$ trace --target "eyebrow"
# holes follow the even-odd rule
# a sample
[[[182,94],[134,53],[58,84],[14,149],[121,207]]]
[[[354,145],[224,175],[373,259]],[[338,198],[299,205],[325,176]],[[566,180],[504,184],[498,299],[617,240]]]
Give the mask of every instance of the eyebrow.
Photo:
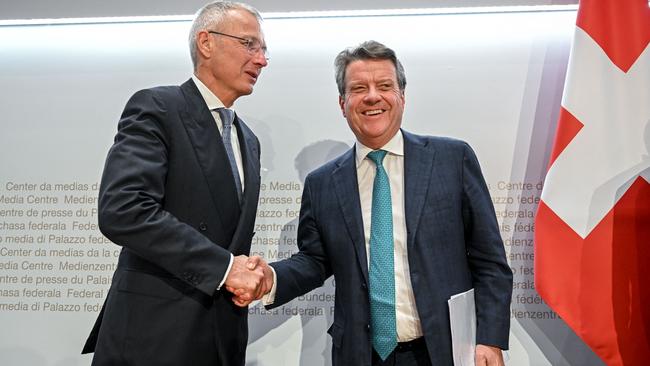
[[[379,79],[373,82],[372,83],[373,84],[377,84],[386,83],[396,84],[397,82],[398,81],[391,79],[393,78],[385,78],[383,79]],[[371,83],[369,83],[365,80],[349,80],[346,85],[362,85],[371,84]]]

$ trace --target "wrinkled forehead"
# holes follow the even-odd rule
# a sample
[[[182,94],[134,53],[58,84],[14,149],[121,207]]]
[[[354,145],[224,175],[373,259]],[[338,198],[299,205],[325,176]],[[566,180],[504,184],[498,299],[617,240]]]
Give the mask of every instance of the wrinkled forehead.
[[[359,60],[355,60],[349,63],[346,67],[345,80],[346,84],[351,82],[360,81],[384,81],[389,80],[397,83],[397,74],[395,66],[390,59],[361,59]]]
[[[239,37],[252,38],[257,40],[264,44],[264,34],[258,18],[253,14],[243,9],[232,9],[227,12],[227,16],[223,19],[220,25],[220,29],[225,32],[231,32]]]

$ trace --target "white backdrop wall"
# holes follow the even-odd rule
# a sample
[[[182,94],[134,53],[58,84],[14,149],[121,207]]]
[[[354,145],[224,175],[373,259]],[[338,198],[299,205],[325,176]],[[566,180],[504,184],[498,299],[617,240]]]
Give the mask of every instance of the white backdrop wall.
[[[296,251],[295,232],[302,182],[307,172],[351,146],[354,138],[339,110],[332,66],[335,55],[342,49],[370,38],[394,48],[405,66],[408,84],[403,128],[416,133],[451,136],[467,140],[476,150],[492,195],[515,280],[511,317],[512,327],[508,365],[602,365],[594,355],[541,300],[533,288],[533,219],[557,118],[575,18],[575,11],[539,12],[355,17],[271,18],[264,25],[272,59],[251,96],[240,99],[234,107],[259,136],[262,144],[263,183],[253,251],[274,262]],[[91,358],[78,354],[108,289],[119,247],[106,241],[95,227],[97,183],[125,100],[136,90],[154,85],[183,83],[191,73],[186,40],[190,22],[184,21],[0,27],[0,103],[2,131],[0,138],[0,295],[0,364],[11,366],[87,366]],[[325,331],[332,322],[333,280],[324,287],[268,314],[258,304],[251,307],[248,365],[329,365],[330,343]],[[287,203],[274,205],[268,198],[283,197]]]
[[[59,0],[55,2],[48,0],[24,0],[20,1],[6,1],[0,2],[0,19],[27,19],[132,16],[173,15],[193,13],[207,2],[207,0],[115,0],[111,1],[91,0]],[[259,11],[267,12],[312,11],[339,10],[378,9],[411,8],[473,7],[527,5],[548,5],[577,4],[579,0],[424,0],[402,0],[398,2],[394,0],[330,0],[326,1],[318,0],[248,0],[244,2],[256,7]]]

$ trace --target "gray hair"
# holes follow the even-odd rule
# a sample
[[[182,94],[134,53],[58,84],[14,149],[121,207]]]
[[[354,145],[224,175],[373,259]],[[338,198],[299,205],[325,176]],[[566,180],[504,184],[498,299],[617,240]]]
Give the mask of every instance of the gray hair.
[[[263,19],[259,12],[251,6],[240,2],[220,1],[215,1],[207,4],[197,11],[190,29],[189,38],[189,44],[191,59],[195,69],[197,65],[197,52],[196,37],[198,32],[214,27],[214,28],[218,28],[222,21],[226,19],[226,13],[231,10],[244,10],[256,17],[259,23],[261,23]]]
[[[335,67],[335,77],[340,97],[345,95],[345,83],[346,69],[349,64],[358,60],[390,60],[395,67],[397,80],[400,91],[404,92],[406,85],[406,78],[403,66],[393,50],[380,43],[373,40],[369,40],[362,43],[356,47],[352,48],[348,48],[339,53],[336,58],[334,63]]]

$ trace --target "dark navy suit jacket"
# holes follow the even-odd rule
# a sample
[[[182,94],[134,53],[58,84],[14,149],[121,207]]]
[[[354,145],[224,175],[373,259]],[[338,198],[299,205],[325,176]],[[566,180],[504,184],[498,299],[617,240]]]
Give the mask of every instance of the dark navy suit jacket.
[[[194,365],[217,366],[244,365],[247,336],[247,309],[235,306],[226,290],[215,291],[228,268],[231,254],[249,254],[259,194],[260,176],[260,143],[253,133],[240,119],[236,119],[245,179],[244,194],[240,205],[225,149],[215,122],[193,81],[189,80],[180,86],[158,87],[137,92],[128,102],[121,117],[114,143],[107,156],[99,194],[99,226],[103,234],[113,242],[123,247],[106,302],[83,351],[96,353],[92,365]]]
[[[491,199],[477,160],[471,148],[464,142],[447,138],[418,136],[404,131],[404,181],[408,260],[415,301],[432,364],[436,366],[453,364],[447,300],[453,295],[474,288],[477,313],[477,343],[496,346],[507,350],[510,323],[509,310],[512,287],[512,273],[507,263]],[[372,352],[369,314],[368,269],[356,172],[355,153],[353,149],[311,173],[306,179],[303,194],[298,233],[299,252],[290,258],[272,264],[277,274],[277,290],[274,304],[270,308],[278,306],[321,285],[331,275],[335,275],[335,316],[329,332],[332,338],[332,360],[334,365],[370,366]]]

